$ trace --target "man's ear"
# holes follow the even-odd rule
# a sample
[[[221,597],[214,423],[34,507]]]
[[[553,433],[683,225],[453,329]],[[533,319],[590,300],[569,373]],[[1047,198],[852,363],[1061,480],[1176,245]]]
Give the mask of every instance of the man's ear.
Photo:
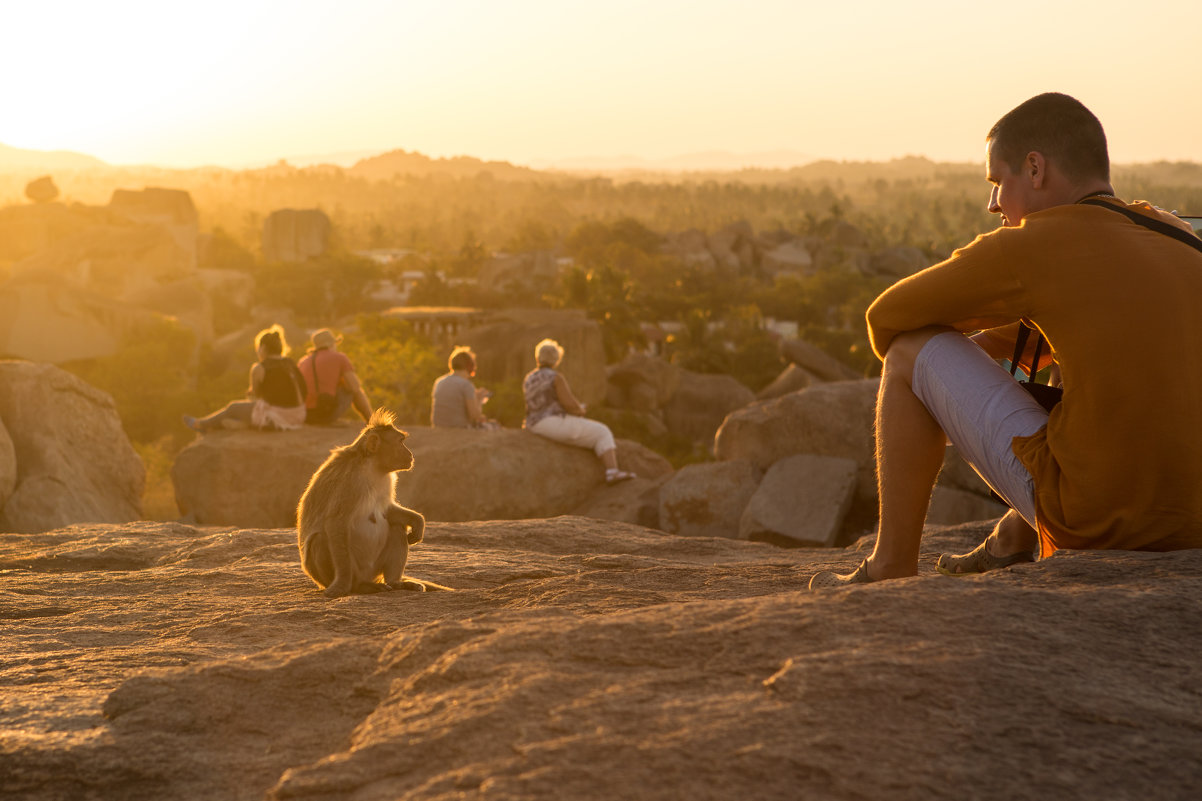
[[[1037,151],[1032,151],[1027,154],[1023,164],[1023,175],[1029,182],[1033,189],[1039,189],[1043,188],[1047,180],[1047,162],[1043,154]]]

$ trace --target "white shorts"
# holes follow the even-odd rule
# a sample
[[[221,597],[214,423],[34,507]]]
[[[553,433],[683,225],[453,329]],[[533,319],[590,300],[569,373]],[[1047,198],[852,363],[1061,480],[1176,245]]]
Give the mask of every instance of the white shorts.
[[[1048,412],[1004,369],[968,338],[958,333],[949,332],[935,336],[924,345],[916,359],[912,381],[913,390],[964,458],[991,488],[1019,513],[1032,528],[1036,527],[1033,478],[1012,451],[1012,439],[1034,434],[1047,425]]]
[[[572,446],[592,448],[598,456],[616,447],[614,438],[609,428],[603,423],[580,416],[570,415],[551,415],[540,420],[529,429],[532,433]]]

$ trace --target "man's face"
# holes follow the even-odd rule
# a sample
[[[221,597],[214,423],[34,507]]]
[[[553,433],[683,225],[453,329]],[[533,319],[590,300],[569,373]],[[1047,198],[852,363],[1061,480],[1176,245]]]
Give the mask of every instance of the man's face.
[[[1027,214],[1040,210],[1040,199],[1036,192],[1032,177],[1025,169],[1016,174],[1005,161],[995,156],[991,142],[987,146],[987,179],[993,186],[987,208],[989,212],[1002,215],[1004,226],[1017,226]]]

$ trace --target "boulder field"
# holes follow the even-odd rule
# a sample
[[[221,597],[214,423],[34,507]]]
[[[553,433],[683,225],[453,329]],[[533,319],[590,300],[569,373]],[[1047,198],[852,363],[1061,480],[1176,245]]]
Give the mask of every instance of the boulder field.
[[[815,569],[854,567],[862,549],[792,549],[723,538],[673,536],[632,525],[575,517],[556,519],[432,524],[411,554],[409,576],[452,591],[388,592],[327,601],[299,569],[293,531],[195,527],[174,523],[81,524],[43,534],[1,534],[0,786],[6,801],[76,798],[183,801],[217,799],[598,799],[1196,799],[1202,734],[1197,659],[1202,647],[1202,553],[1059,552],[1043,561],[981,576],[953,578],[934,574],[929,563],[939,550],[970,548],[987,533],[988,523],[928,528],[920,576],[811,594],[803,588]]]

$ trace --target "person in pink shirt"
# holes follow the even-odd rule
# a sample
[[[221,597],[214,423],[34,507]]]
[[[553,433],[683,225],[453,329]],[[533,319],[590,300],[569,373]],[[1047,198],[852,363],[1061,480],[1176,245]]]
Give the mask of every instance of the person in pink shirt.
[[[315,331],[311,336],[311,346],[305,356],[299,360],[298,367],[304,379],[306,388],[306,423],[312,425],[329,425],[340,419],[351,406],[365,423],[371,417],[372,409],[349,358],[336,349],[342,338],[325,328]]]

